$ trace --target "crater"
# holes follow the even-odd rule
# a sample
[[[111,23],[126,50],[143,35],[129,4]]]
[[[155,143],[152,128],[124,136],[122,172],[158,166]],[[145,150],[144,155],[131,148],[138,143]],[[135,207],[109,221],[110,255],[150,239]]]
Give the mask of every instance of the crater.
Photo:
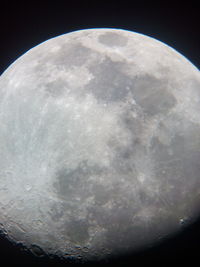
[[[111,46],[109,47],[116,46],[122,47],[125,46],[127,44],[128,40],[126,37],[117,33],[111,32],[107,32],[107,33],[100,35],[98,39],[99,42],[107,46]]]
[[[45,253],[42,249],[42,248],[34,244],[32,244],[30,248],[30,250],[35,256],[40,257],[46,256],[45,255]]]

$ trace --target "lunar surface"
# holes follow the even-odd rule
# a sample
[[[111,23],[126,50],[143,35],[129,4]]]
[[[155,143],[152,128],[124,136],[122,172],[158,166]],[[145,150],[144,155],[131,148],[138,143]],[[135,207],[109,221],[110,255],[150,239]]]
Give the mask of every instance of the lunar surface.
[[[31,49],[12,64],[0,77],[0,227],[12,242],[20,243],[37,254],[57,255],[82,261],[98,260],[131,252],[150,246],[170,235],[180,232],[183,227],[196,220],[200,211],[200,76],[198,69],[182,55],[162,42],[138,33],[117,29],[103,29],[99,28],[76,31],[53,38]]]

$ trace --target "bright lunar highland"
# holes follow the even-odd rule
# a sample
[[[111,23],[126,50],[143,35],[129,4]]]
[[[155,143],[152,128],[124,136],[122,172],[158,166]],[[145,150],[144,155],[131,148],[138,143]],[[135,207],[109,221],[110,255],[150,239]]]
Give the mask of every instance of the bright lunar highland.
[[[120,29],[98,28],[76,31],[53,38],[33,48],[16,60],[0,77],[0,227],[12,242],[20,242],[28,249],[50,255],[57,255],[82,261],[98,260],[120,255],[150,246],[166,237],[180,232],[183,226],[195,221],[200,213],[200,74],[198,69],[188,60],[172,48],[159,41],[141,34]]]

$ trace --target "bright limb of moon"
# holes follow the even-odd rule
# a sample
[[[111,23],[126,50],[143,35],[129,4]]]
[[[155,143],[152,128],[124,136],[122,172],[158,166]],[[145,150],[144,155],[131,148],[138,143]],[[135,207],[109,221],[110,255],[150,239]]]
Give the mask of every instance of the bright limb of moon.
[[[200,181],[199,177],[200,169],[199,161],[200,155],[200,71],[183,56],[168,46],[154,39],[138,33],[117,29],[99,29],[77,31],[51,39],[35,47],[16,60],[0,77],[0,227],[6,231],[10,239],[16,242],[22,242],[24,246],[49,254],[60,255],[86,261],[92,259],[106,258],[110,255],[119,255],[145,247],[169,235],[180,231],[184,223],[195,221],[200,211]]]

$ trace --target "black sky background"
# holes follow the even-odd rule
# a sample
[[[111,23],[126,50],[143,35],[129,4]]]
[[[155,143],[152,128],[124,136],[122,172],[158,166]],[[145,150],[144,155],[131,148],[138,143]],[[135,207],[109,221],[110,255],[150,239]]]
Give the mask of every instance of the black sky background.
[[[103,27],[119,28],[133,31],[153,37],[165,43],[174,48],[190,60],[196,67],[200,68],[200,58],[199,54],[200,42],[200,22],[199,18],[200,9],[190,1],[186,4],[180,2],[172,5],[164,2],[159,6],[157,5],[151,6],[141,1],[140,3],[133,1],[81,1],[76,0],[72,1],[44,1],[40,3],[26,1],[26,4],[17,1],[9,2],[2,1],[0,5],[0,76],[5,69],[19,57],[28,50],[46,40],[53,37],[76,30]],[[197,222],[180,235],[175,237],[160,245],[147,251],[144,251],[136,255],[131,255],[122,257],[103,266],[123,266],[169,266],[186,264],[189,266],[194,266],[192,262],[199,259],[200,249],[200,223]],[[0,238],[0,266],[36,266],[40,267],[53,266],[62,266],[57,260],[51,261],[45,258],[37,258],[30,254],[20,251],[19,247],[14,246],[4,238]]]

